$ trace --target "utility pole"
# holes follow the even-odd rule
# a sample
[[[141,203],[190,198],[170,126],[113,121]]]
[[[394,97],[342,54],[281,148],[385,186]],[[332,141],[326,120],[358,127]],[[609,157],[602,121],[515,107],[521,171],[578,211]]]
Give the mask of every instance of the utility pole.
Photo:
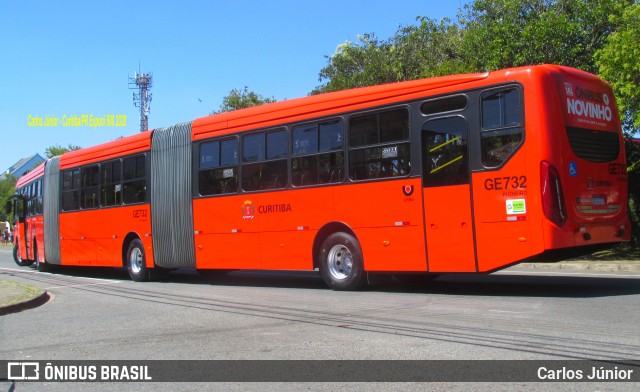
[[[150,111],[150,103],[152,99],[152,95],[149,90],[151,89],[153,82],[153,75],[150,73],[141,73],[139,71],[134,74],[134,77],[129,77],[129,88],[131,89],[138,90],[138,93],[133,92],[133,101],[135,106],[140,108],[140,132],[148,131],[148,118]]]

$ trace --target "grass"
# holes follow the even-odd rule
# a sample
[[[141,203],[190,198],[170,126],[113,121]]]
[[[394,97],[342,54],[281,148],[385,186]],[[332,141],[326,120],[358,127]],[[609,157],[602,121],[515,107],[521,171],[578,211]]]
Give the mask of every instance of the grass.
[[[34,298],[41,290],[40,288],[33,286],[27,284],[9,281],[0,281],[0,290],[2,290],[3,294],[2,298],[0,300],[0,306],[5,306],[14,304]]]
[[[636,246],[632,246],[629,244],[622,244],[609,249],[598,251],[586,256],[580,257],[577,259],[582,260],[605,261],[630,260],[634,261],[636,260],[640,261],[640,247]]]

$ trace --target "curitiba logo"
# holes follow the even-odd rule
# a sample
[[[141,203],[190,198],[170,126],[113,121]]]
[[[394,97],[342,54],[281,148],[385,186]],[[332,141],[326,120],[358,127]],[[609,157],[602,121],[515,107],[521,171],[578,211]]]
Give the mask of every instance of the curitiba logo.
[[[251,200],[247,200],[243,203],[242,208],[242,213],[243,219],[253,219],[255,215],[255,209],[254,205]]]

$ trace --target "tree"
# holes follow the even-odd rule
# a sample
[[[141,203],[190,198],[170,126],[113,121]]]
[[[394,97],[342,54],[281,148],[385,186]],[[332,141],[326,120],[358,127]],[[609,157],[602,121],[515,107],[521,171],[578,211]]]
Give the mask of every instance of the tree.
[[[633,2],[629,0],[604,0],[587,2],[583,0],[477,0],[472,3],[465,5],[460,17],[460,22],[465,30],[465,44],[466,62],[477,71],[492,70],[516,66],[550,63],[572,66],[595,74],[597,70],[594,60],[594,53],[604,46],[607,37],[615,28],[616,23],[611,19],[623,14],[624,9]]]
[[[640,4],[633,4],[625,10],[619,18],[612,14],[612,21],[619,27],[607,37],[605,45],[595,52],[595,61],[600,75],[610,82],[614,91],[621,114],[627,118],[625,132],[631,136],[640,130],[640,68],[637,61],[640,56]]]
[[[380,40],[372,33],[358,36],[358,43],[348,41],[338,46],[334,54],[327,57],[327,65],[320,71],[319,81],[325,83],[317,87],[312,94],[422,78],[464,72],[466,68],[462,61],[462,32],[457,24],[446,18],[438,21],[424,17],[417,17],[418,25],[414,26],[399,27],[395,35],[387,40]]]
[[[387,40],[381,40],[373,32],[359,36],[357,42],[346,42],[338,46],[334,54],[327,57],[327,65],[319,72],[319,81],[323,82],[311,94],[428,77],[467,72],[479,72],[517,66],[550,63],[572,66],[594,73],[598,71],[594,58],[594,53],[604,47],[608,37],[616,28],[625,9],[632,5],[634,0],[601,0],[588,2],[583,0],[476,0],[464,6],[456,22],[446,19],[438,21],[423,17],[417,18],[418,24],[399,28],[394,36]]]
[[[278,101],[274,97],[266,98],[261,95],[249,90],[246,85],[243,90],[232,89],[229,94],[223,98],[223,102],[218,111],[213,111],[212,114],[216,114],[260,105]]]
[[[52,158],[52,157],[61,155],[66,152],[77,150],[81,148],[80,146],[70,144],[66,147],[56,144],[45,149],[45,155],[47,159]]]
[[[390,43],[378,40],[375,34],[358,35],[358,43],[348,41],[337,46],[335,53],[331,56],[326,56],[328,64],[320,72],[319,81],[327,80],[326,84],[317,87],[312,93],[320,93],[373,85],[391,82],[395,80],[390,70]]]
[[[9,197],[13,194],[15,190],[16,178],[11,175],[7,175],[5,178],[0,181],[0,222],[11,221],[11,217],[6,215],[5,209],[6,203]]]
[[[464,32],[458,24],[447,18],[438,21],[424,17],[418,17],[418,26],[401,27],[391,41],[394,47],[392,59],[392,68],[401,72],[396,72],[397,81],[408,80],[468,72],[469,68],[464,62],[463,49]]]

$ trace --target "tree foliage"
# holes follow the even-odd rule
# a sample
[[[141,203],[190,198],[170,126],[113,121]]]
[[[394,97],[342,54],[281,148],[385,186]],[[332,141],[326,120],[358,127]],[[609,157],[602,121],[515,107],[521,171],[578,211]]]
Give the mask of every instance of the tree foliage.
[[[16,178],[11,175],[7,175],[4,179],[0,180],[0,222],[11,221],[11,217],[6,214],[5,210],[5,206],[8,199],[15,191]]]
[[[317,87],[312,93],[319,93],[392,82],[443,75],[466,71],[465,65],[462,61],[462,32],[457,24],[446,18],[438,21],[424,17],[419,17],[415,26],[400,27],[395,35],[387,40],[379,40],[375,34],[365,34],[358,37],[358,43],[346,42],[338,46],[333,56],[326,56],[328,64],[320,71],[319,82],[327,82]]]
[[[633,4],[627,8],[619,18],[616,14],[611,16],[612,22],[618,26],[616,30],[607,36],[605,45],[595,53],[595,61],[601,76],[610,82],[616,96],[620,112],[629,117],[630,122],[625,124],[627,133],[632,134],[640,130],[640,67],[638,61],[640,57],[640,4]]]
[[[438,21],[424,17],[417,18],[417,25],[400,27],[392,38],[384,40],[371,33],[358,37],[358,42],[347,42],[339,45],[333,55],[327,57],[327,65],[319,72],[319,81],[323,83],[312,92],[317,93],[441,75],[492,70],[516,66],[550,63],[572,66],[593,73],[599,72],[593,55],[605,46],[608,38],[620,24],[625,10],[635,3],[631,0],[476,0],[462,7],[456,21],[445,19]]]
[[[249,90],[246,85],[243,90],[236,89],[232,89],[229,94],[223,98],[223,102],[218,111],[213,111],[212,114],[216,114],[260,105],[278,101],[273,97],[264,97],[261,95]]]
[[[472,54],[467,60],[475,70],[491,70],[517,66],[550,63],[572,66],[597,74],[593,53],[604,46],[607,37],[616,27],[616,19],[632,1],[626,0],[601,0],[595,1],[573,0],[477,0],[466,5],[461,13],[460,22],[465,31],[465,54]]]
[[[77,150],[81,148],[80,146],[69,144],[66,147],[56,144],[45,149],[45,155],[47,159],[52,158],[52,157],[61,155],[67,152]]]

